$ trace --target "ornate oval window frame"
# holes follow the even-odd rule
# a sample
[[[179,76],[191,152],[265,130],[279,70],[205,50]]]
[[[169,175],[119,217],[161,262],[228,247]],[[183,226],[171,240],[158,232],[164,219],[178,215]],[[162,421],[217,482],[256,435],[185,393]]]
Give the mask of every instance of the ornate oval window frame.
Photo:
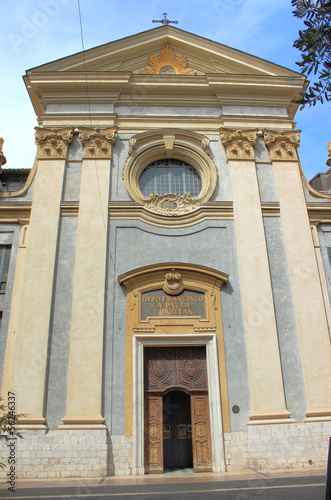
[[[163,215],[170,216],[181,215],[196,210],[203,203],[209,200],[215,190],[217,181],[217,169],[209,154],[209,138],[193,132],[174,129],[162,129],[142,133],[131,138],[129,154],[122,175],[128,192],[133,200],[143,205],[149,211]],[[196,169],[200,177],[202,186],[199,195],[193,199],[188,192],[181,196],[170,193],[161,196],[153,192],[149,198],[144,197],[139,188],[139,178],[144,169],[156,160],[161,160],[166,158],[173,158],[184,161]]]

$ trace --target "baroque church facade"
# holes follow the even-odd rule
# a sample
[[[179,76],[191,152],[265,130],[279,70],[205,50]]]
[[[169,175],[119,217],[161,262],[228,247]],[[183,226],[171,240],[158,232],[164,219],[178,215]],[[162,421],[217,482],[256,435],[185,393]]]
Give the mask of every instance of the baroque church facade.
[[[300,131],[295,129],[296,97],[306,87],[305,79],[299,73],[167,25],[79,53],[29,70],[23,78],[38,119],[36,130],[37,157],[25,183],[0,191],[1,309],[0,363],[1,393],[6,402],[9,394],[20,416],[16,427],[25,437],[17,442],[17,472],[20,477],[55,477],[161,473],[167,469],[192,467],[196,472],[326,466],[328,441],[331,432],[330,267],[331,229],[331,195],[313,189],[306,180],[298,156]]]

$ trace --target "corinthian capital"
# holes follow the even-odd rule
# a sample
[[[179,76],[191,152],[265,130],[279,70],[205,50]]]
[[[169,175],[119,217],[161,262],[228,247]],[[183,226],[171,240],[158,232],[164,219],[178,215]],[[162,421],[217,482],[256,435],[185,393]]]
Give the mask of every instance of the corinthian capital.
[[[6,164],[7,161],[5,156],[4,155],[2,151],[3,143],[4,143],[4,139],[2,138],[0,138],[0,168],[5,164]]]
[[[118,127],[103,129],[98,128],[92,129],[83,127],[79,127],[79,138],[82,143],[84,147],[83,158],[99,158],[104,159],[112,157],[112,146],[116,139]]]
[[[265,129],[263,131],[265,142],[269,150],[270,156],[271,161],[286,161],[290,160],[294,161],[298,160],[297,152],[296,148],[299,147],[300,141],[300,130],[294,131],[274,131]]]
[[[65,159],[67,155],[67,150],[68,146],[71,142],[73,137],[73,128],[62,129],[56,128],[47,129],[45,128],[35,127],[36,132],[35,137],[35,142],[38,146],[38,158]]]
[[[234,130],[223,128],[219,128],[222,143],[226,150],[227,160],[233,160],[237,159],[242,160],[254,160],[254,146],[257,141],[257,135],[258,129],[249,130],[245,131],[238,130]]]

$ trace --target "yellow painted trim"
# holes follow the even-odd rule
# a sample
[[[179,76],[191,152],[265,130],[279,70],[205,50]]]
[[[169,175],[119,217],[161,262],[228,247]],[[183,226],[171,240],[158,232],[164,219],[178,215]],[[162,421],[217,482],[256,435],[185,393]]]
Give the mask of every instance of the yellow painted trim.
[[[322,193],[314,189],[308,182],[303,170],[302,165],[300,161],[298,161],[299,168],[301,177],[304,185],[312,194],[319,198],[331,199],[331,194]]]
[[[129,140],[130,150],[124,167],[122,176],[129,194],[134,201],[145,204],[148,199],[144,197],[139,187],[139,179],[141,174],[146,167],[154,161],[166,158],[174,158],[185,161],[194,167],[198,173],[200,177],[202,185],[201,190],[198,196],[194,198],[194,202],[200,204],[209,200],[215,190],[217,181],[217,170],[215,165],[209,156],[209,139],[206,137],[191,131],[184,131],[180,129],[173,128],[153,130],[136,135]]]
[[[37,152],[36,155],[32,169],[31,169],[25,185],[18,191],[7,192],[5,191],[0,192],[0,199],[3,198],[12,198],[21,196],[27,192],[33,181],[37,170],[38,164]]]
[[[5,201],[0,203],[0,222],[3,223],[24,223],[22,222],[28,223],[30,218],[31,212],[32,202],[19,202],[21,203],[8,202],[6,203]]]
[[[200,334],[202,329],[216,335],[218,347],[219,370],[221,393],[222,414],[223,426],[227,433],[230,429],[230,424],[225,355],[221,310],[220,288],[228,279],[228,275],[208,267],[181,263],[169,262],[156,265],[145,266],[123,274],[118,277],[119,283],[127,288],[126,332],[125,383],[125,435],[133,435],[133,339],[137,333],[168,335],[187,335],[188,340]],[[160,289],[164,286],[166,273],[173,268],[180,274],[185,289],[204,291],[206,295],[206,320],[198,317],[166,317],[162,318],[150,317],[145,320],[141,320],[140,299],[141,293],[154,289]],[[157,340],[154,345],[158,345]]]
[[[145,209],[143,205],[131,202],[111,202],[109,205],[109,218],[112,220],[131,220],[135,219],[153,225],[168,228],[176,228],[190,226],[206,220],[229,220],[233,219],[233,213],[232,202],[225,202],[221,203],[215,202],[205,203],[196,210],[185,215],[167,216],[155,214]]]
[[[312,224],[327,223],[331,223],[331,204],[327,203],[317,202],[306,202],[307,207],[309,219]]]

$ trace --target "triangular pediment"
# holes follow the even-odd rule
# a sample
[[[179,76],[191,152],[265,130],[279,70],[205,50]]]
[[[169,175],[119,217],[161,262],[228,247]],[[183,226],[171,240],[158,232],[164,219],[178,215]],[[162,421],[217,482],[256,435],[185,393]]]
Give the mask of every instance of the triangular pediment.
[[[173,65],[169,61],[176,62],[175,73],[180,74],[194,74],[198,75],[219,73],[224,74],[274,76],[291,76],[298,75],[298,73],[256,57],[226,46],[170,26],[163,26],[90,49],[46,64],[29,70],[28,73],[53,72],[130,72],[134,74],[172,73],[171,69]],[[168,50],[168,57],[163,56]]]

